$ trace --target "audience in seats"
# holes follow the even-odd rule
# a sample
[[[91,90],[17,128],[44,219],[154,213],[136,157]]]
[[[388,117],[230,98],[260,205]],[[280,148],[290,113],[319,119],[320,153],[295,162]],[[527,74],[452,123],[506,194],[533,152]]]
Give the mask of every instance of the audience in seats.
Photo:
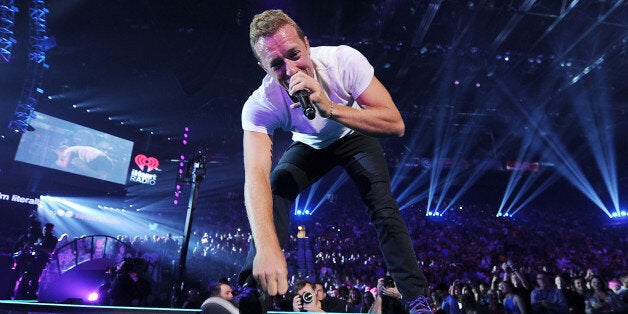
[[[584,216],[571,215],[569,211],[521,212],[513,218],[494,217],[494,209],[479,206],[465,211],[452,211],[439,218],[427,217],[417,209],[409,208],[402,211],[412,236],[420,265],[428,278],[432,307],[441,308],[444,298],[435,293],[435,286],[445,283],[445,290],[449,290],[448,284],[458,279],[457,288],[451,293],[458,308],[466,313],[474,310],[479,313],[504,313],[503,307],[517,296],[526,304],[532,296],[532,291],[541,287],[536,279],[538,274],[546,273],[549,279],[544,288],[553,287],[564,297],[569,313],[600,312],[628,313],[625,309],[628,282],[626,253],[628,246],[628,228],[619,224],[613,225],[595,212]],[[385,276],[386,270],[377,246],[365,241],[356,246],[356,239],[373,236],[374,231],[366,219],[361,219],[361,209],[351,210],[359,201],[345,202],[340,198],[334,198],[334,203],[323,206],[305,222],[312,245],[316,275],[312,280],[323,310],[332,309],[338,313],[338,305],[345,306],[351,289],[358,288],[363,298],[365,292],[370,291],[379,299],[378,281]],[[187,272],[199,285],[187,289],[197,289],[202,299],[210,298],[209,279],[226,277],[234,281],[247,252],[250,235],[240,199],[234,198],[233,202],[220,206],[234,215],[222,215],[217,211],[209,211],[194,218],[196,236],[191,238]],[[171,276],[178,260],[181,237],[164,235],[141,235],[139,246],[122,252],[119,258],[143,255],[148,252],[159,252],[158,265],[153,265],[159,272],[157,276],[146,277],[152,286],[142,305],[158,307],[169,307],[168,295],[171,289]],[[0,253],[11,253],[25,226],[17,226],[0,234]],[[288,241],[285,252],[291,274],[296,274],[296,225],[292,236]],[[333,225],[325,223],[335,211],[324,206],[343,207],[350,213]],[[607,283],[616,277],[622,285],[617,292],[610,290]],[[513,286],[510,297],[501,289],[504,279]],[[119,239],[129,245],[136,235],[119,235]],[[532,314],[531,302],[518,311]],[[57,230],[75,237],[71,230]],[[114,259],[119,252],[117,248],[111,251]],[[474,297],[475,303],[469,301],[469,290]],[[608,241],[608,234],[613,234],[613,241]],[[232,293],[237,298],[237,286]],[[289,283],[294,287],[296,277]]]
[[[549,275],[545,272],[539,272],[536,276],[538,288],[534,289],[531,294],[531,304],[533,313],[567,313],[568,311],[567,302],[562,292],[551,284]]]
[[[593,275],[590,282],[591,291],[585,299],[585,313],[628,313],[628,305],[625,304],[615,292],[607,288],[606,283],[598,276]]]

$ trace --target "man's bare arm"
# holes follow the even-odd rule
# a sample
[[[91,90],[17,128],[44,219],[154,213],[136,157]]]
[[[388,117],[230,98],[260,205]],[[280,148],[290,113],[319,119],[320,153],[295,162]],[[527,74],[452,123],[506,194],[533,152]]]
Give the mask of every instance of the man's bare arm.
[[[288,288],[287,277],[287,266],[284,255],[280,247],[273,221],[272,196],[270,184],[270,174],[272,166],[272,140],[268,134],[249,131],[244,131],[243,141],[245,174],[244,198],[249,222],[257,250],[253,265],[253,275],[263,289],[271,295],[285,294]]]
[[[331,115],[332,119],[350,128],[365,134],[378,137],[389,136],[402,136],[405,132],[405,125],[401,115],[390,94],[383,84],[374,76],[366,89],[356,100],[362,109],[353,108],[332,103],[317,81],[303,73],[299,72],[292,77],[290,85],[292,91],[307,89],[311,91],[310,99],[317,108],[322,116],[326,117]]]

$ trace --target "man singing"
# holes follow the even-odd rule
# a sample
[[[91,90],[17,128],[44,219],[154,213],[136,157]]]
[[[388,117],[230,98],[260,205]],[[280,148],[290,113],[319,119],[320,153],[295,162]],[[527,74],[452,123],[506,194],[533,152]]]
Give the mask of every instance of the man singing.
[[[247,286],[259,285],[263,291],[271,296],[287,293],[288,288],[286,260],[282,250],[289,233],[290,207],[299,193],[314,183],[336,166],[342,167],[358,187],[361,196],[367,207],[367,213],[376,230],[386,265],[411,313],[431,313],[426,297],[426,278],[418,266],[407,227],[400,214],[397,203],[391,192],[390,179],[382,149],[376,137],[404,135],[404,122],[388,91],[374,75],[374,68],[360,52],[348,46],[311,47],[307,37],[296,23],[280,10],[269,10],[255,16],[250,25],[250,43],[259,65],[266,73],[259,88],[245,102],[242,113],[243,140],[245,175],[245,203],[253,238],[247,259],[240,275],[240,284]],[[292,132],[293,142],[284,153],[276,167],[272,169],[272,133],[277,128]],[[303,114],[296,96],[308,98],[317,114],[311,119]]]

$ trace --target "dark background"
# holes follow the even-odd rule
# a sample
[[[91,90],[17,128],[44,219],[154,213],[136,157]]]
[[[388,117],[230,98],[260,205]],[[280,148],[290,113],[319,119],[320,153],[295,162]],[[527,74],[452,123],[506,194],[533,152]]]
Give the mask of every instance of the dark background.
[[[47,33],[57,44],[46,52],[50,69],[44,72],[42,83],[43,93],[35,110],[136,142],[133,152],[158,157],[163,165],[163,181],[152,190],[135,184],[117,185],[12,161],[20,137],[5,127],[12,117],[25,78],[28,43],[27,1],[16,1],[15,38],[11,63],[0,63],[0,186],[5,195],[9,190],[36,196],[41,194],[125,198],[125,205],[134,204],[155,212],[182,211],[185,206],[170,206],[175,189],[177,162],[181,154],[190,157],[203,150],[208,156],[208,174],[203,185],[198,205],[206,210],[220,209],[222,203],[242,197],[243,180],[240,115],[242,104],[257,86],[265,73],[256,65],[248,43],[248,25],[253,15],[267,8],[282,8],[302,26],[313,46],[347,44],[363,52],[374,65],[377,77],[388,87],[406,122],[406,134],[402,139],[382,139],[395,181],[395,194],[409,188],[415,196],[426,192],[435,169],[442,169],[436,176],[452,186],[443,197],[445,203],[488,204],[497,210],[509,180],[532,178],[527,196],[537,187],[544,187],[523,210],[565,210],[604,213],[566,178],[580,176],[610,209],[613,203],[601,173],[610,173],[621,204],[628,186],[627,149],[626,43],[628,38],[627,7],[623,1],[491,0],[451,1],[372,0],[364,1],[274,1],[48,0]],[[506,161],[541,162],[540,172],[506,171]],[[411,201],[407,198],[399,204],[425,212],[426,196]],[[290,139],[286,133],[274,134],[279,152]],[[617,169],[598,166],[595,155],[604,152],[605,163]],[[189,127],[189,145],[181,145],[185,127]],[[318,190],[326,190],[335,180],[326,180]]]

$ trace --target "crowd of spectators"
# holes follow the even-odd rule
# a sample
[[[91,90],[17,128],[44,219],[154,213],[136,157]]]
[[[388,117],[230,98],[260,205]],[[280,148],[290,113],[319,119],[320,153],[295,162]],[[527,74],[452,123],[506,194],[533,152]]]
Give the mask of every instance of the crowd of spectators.
[[[410,229],[419,262],[434,292],[439,285],[459,300],[463,294],[478,296],[480,290],[484,295],[482,306],[492,305],[489,294],[501,301],[505,296],[499,285],[515,268],[521,279],[512,281],[526,282],[528,290],[522,293],[519,286],[513,286],[532,310],[531,298],[533,289],[541,284],[536,278],[539,273],[551,277],[548,285],[553,286],[556,275],[563,280],[562,291],[573,290],[573,280],[581,277],[593,292],[590,281],[595,277],[604,285],[618,281],[628,268],[625,251],[628,246],[628,231],[622,223],[613,225],[601,213],[568,211],[560,212],[530,210],[514,217],[495,217],[495,210],[485,205],[448,211],[441,217],[429,217],[417,210],[412,209],[401,211]],[[292,278],[291,284],[304,275],[297,272],[297,225],[305,226],[314,254],[315,275],[311,280],[322,283],[329,294],[342,294],[340,287],[356,288],[360,291],[373,291],[379,279],[385,276],[386,270],[377,245],[374,230],[356,202],[337,201],[333,206],[317,211],[316,216],[294,217],[293,231],[285,250]],[[245,221],[223,216],[222,222],[216,217],[205,220],[199,230],[212,230],[212,224],[218,224],[221,231],[205,232],[195,244],[192,265],[206,280],[226,275],[235,282],[240,265],[246,254],[250,237]],[[435,295],[433,299],[435,308],[440,308],[439,297]],[[219,270],[208,269],[207,264]]]
[[[495,217],[496,210],[486,206],[474,206],[448,210],[442,217],[425,216],[425,210],[411,208],[401,211],[409,228],[420,265],[427,277],[434,308],[442,308],[444,299],[451,296],[470,313],[481,307],[481,312],[503,312],[503,300],[512,290],[523,299],[528,309],[535,309],[533,290],[542,285],[537,276],[542,275],[549,277],[548,286],[556,286],[569,302],[573,301],[577,279],[583,279],[586,292],[583,296],[589,309],[599,305],[609,306],[608,283],[616,284],[628,270],[626,251],[628,247],[628,229],[621,223],[613,224],[600,213],[592,212],[526,210],[513,217]],[[313,216],[294,217],[293,231],[285,250],[293,284],[305,275],[313,282],[321,283],[330,296],[349,299],[347,292],[354,290],[352,301],[359,292],[375,292],[378,281],[387,274],[376,240],[375,233],[358,201],[338,199],[320,208]],[[235,289],[238,272],[247,253],[251,236],[241,203],[236,200],[221,211],[201,214],[195,219],[194,232],[190,239],[187,267],[189,289],[195,289],[202,299],[208,295],[208,288],[216,279],[226,277]],[[181,238],[155,235],[151,236],[119,237],[141,252],[165,252],[159,259],[161,274],[153,276],[154,290],[146,304],[162,306],[167,303],[164,299],[177,262]],[[297,273],[297,228],[300,224],[304,226],[311,245],[314,259],[314,274]],[[514,269],[520,278],[509,280]],[[554,283],[557,275],[562,283]]]

